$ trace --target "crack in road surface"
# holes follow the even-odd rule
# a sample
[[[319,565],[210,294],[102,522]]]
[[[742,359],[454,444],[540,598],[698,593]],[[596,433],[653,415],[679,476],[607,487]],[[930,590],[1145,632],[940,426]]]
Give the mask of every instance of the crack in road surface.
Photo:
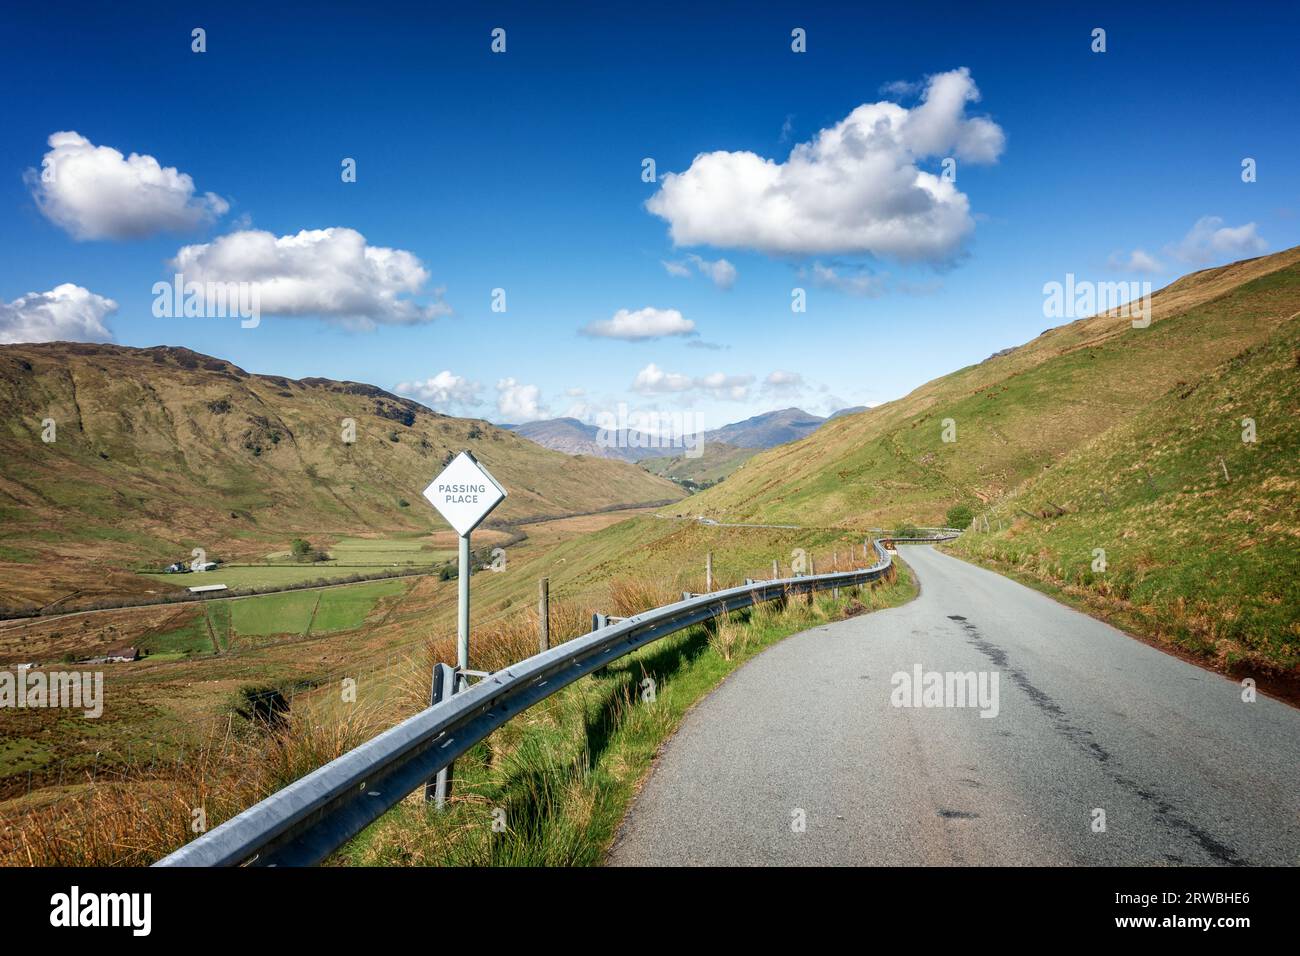
[[[922,586],[920,596],[908,605],[848,619],[792,636],[743,666],[691,712],[662,752],[610,850],[609,863],[625,865],[688,864],[1293,865],[1300,861],[1300,712],[1266,697],[1246,704],[1236,684],[1148,646],[1014,582],[923,546],[902,550]],[[892,706],[890,685],[919,667],[928,674],[998,673],[1003,678],[996,716],[985,720],[976,706]]]

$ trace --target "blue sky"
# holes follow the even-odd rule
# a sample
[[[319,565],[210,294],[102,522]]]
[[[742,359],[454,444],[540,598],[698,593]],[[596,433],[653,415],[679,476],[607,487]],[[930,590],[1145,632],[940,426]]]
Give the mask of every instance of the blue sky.
[[[1298,15],[1262,6],[1245,13],[1179,3],[1175,12],[1099,4],[1052,10],[945,6],[805,12],[800,4],[659,4],[622,11],[604,6],[497,4],[467,14],[371,2],[348,12],[328,3],[289,8],[159,4],[29,7],[9,13],[0,42],[0,71],[10,92],[0,142],[0,334],[20,339],[49,293],[67,282],[118,306],[96,313],[116,343],[180,345],[228,359],[253,372],[351,379],[404,390],[444,410],[501,421],[630,407],[692,410],[708,428],[787,404],[822,413],[843,405],[881,402],[1044,330],[1043,284],[1072,274],[1095,281],[1150,280],[1156,288],[1189,270],[1300,244],[1300,109],[1294,50]],[[958,156],[948,227],[924,242],[903,209],[916,197],[868,181],[878,167],[855,167],[827,186],[815,164],[789,203],[771,206],[694,166],[697,155],[722,151],[723,173],[766,169],[865,105],[887,100],[914,112],[925,99],[927,78],[962,70],[979,93],[953,122],[958,140],[891,156],[900,175],[939,174],[944,156]],[[242,244],[216,256],[219,240],[264,231],[270,240],[324,229],[355,230],[381,256],[380,277],[325,269],[326,287],[269,294],[296,315],[265,314],[255,329],[230,318],[154,317],[152,288],[185,245],[204,276],[240,280],[320,265],[313,246],[278,263],[260,261]],[[193,180],[178,208],[114,205],[106,184],[67,176],[44,194],[38,178],[51,134],[74,131],[92,147],[147,155]],[[694,333],[633,340],[580,334],[580,329],[647,308],[624,321]],[[670,172],[680,176],[671,215],[647,210]],[[714,282],[690,256],[735,268],[729,289]],[[506,53],[490,52],[492,28],[506,29]],[[192,28],[206,29],[207,52],[191,52]],[[807,312],[791,312],[792,288],[806,289]],[[357,182],[340,181],[344,157],[357,160]],[[793,28],[806,30],[807,53],[791,51]],[[653,157],[660,180],[642,182],[643,158]],[[1093,28],[1106,29],[1106,52],[1091,52]],[[1241,161],[1257,160],[1257,181],[1242,182]],[[505,289],[506,312],[492,312],[492,289]],[[873,220],[898,214],[893,232]]]

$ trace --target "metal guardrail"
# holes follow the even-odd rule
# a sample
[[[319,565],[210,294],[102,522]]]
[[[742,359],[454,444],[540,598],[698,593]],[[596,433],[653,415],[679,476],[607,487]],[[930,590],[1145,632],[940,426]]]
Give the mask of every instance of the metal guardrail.
[[[317,864],[513,717],[580,678],[656,640],[718,616],[784,596],[872,582],[886,575],[893,561],[879,540],[873,542],[879,561],[865,569],[760,581],[697,596],[641,613],[569,641],[493,673],[476,684],[432,706],[280,790],[159,861],[155,866],[288,866]],[[960,533],[953,529],[934,529],[946,533],[928,538],[890,540],[946,541]]]

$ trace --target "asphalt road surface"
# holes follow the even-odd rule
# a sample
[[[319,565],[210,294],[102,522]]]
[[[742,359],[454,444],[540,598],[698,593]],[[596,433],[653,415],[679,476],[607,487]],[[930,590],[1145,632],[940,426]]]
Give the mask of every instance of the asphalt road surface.
[[[1300,863],[1300,711],[1262,696],[1246,704],[1240,684],[1169,656],[1021,585],[926,547],[905,547],[902,552],[921,584],[920,598],[903,607],[867,614],[794,635],[746,664],[696,707],[666,746],[612,848],[608,862],[618,865],[1227,865]],[[984,673],[988,714],[994,673],[998,675],[997,716],[983,717],[979,706],[902,707],[897,672],[912,676],[917,665],[925,672]]]

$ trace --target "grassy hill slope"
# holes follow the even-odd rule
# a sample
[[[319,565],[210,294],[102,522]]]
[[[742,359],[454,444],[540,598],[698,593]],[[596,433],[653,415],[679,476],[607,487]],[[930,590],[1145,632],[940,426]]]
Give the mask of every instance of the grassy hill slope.
[[[1194,383],[1168,393],[1139,414],[1102,434],[977,518],[972,530],[953,546],[956,551],[1000,569],[1027,574],[1126,626],[1218,660],[1228,670],[1240,665],[1292,670],[1300,666],[1300,440],[1295,426],[1300,409],[1300,319],[1292,319],[1262,344],[1251,346]],[[1243,441],[1243,419],[1254,420],[1256,441]]]
[[[369,385],[320,379],[295,380],[250,374],[227,362],[181,349],[52,343],[0,347],[0,401],[8,412],[0,429],[0,603],[22,608],[74,587],[92,593],[118,593],[142,586],[122,568],[186,556],[194,546],[225,558],[258,555],[298,534],[428,530],[445,526],[419,494],[453,452],[470,447],[511,493],[491,520],[501,522],[592,511],[621,504],[674,500],[683,494],[674,484],[625,462],[561,455],[484,422],[448,417]],[[355,443],[344,442],[344,419],[355,421]],[[45,419],[55,421],[54,442],[41,440]]]
[[[1079,445],[1147,408],[1165,393],[1188,387],[1229,357],[1266,340],[1279,325],[1300,311],[1300,252],[1300,248],[1186,276],[1152,296],[1152,325],[1135,330],[1129,318],[1107,313],[1050,330],[1017,349],[927,383],[904,398],[861,413],[830,420],[808,438],[756,455],[719,484],[692,499],[692,511],[724,519],[861,526],[941,523],[949,506],[963,502],[979,510],[1052,466]],[[956,442],[942,441],[944,422],[955,423]]]

